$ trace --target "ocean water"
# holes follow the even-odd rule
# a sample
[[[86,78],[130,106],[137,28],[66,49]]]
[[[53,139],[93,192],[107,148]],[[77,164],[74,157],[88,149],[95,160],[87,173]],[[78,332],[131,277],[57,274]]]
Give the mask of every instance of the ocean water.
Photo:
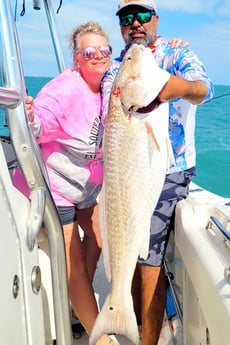
[[[197,162],[197,175],[194,179],[194,182],[207,190],[225,197],[230,197],[230,85],[226,86],[216,85],[214,98],[210,103],[198,106],[196,118],[196,140]],[[26,84],[29,94],[35,97],[37,93],[44,84],[50,80],[50,78],[38,77],[26,77]],[[0,134],[2,134],[1,129],[0,130]]]
[[[194,182],[211,191],[226,197],[230,197],[230,86],[222,86],[216,85],[215,90],[214,99],[207,104],[198,106],[196,121],[196,140],[197,162],[197,175],[194,179]]]

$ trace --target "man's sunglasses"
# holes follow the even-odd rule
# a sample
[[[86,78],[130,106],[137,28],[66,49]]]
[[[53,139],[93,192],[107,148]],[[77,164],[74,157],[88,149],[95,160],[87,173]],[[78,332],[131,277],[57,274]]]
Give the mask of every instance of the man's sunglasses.
[[[151,18],[156,15],[156,13],[153,9],[152,11],[142,12],[132,13],[125,15],[121,15],[119,16],[120,24],[123,26],[127,26],[132,25],[135,19],[137,19],[139,23],[146,23],[150,22]]]
[[[75,53],[80,54],[82,54],[85,59],[88,60],[95,58],[96,52],[96,51],[100,51],[101,54],[105,57],[109,57],[112,53],[112,47],[109,45],[101,45],[103,46],[95,47],[88,47],[81,49],[83,50]]]

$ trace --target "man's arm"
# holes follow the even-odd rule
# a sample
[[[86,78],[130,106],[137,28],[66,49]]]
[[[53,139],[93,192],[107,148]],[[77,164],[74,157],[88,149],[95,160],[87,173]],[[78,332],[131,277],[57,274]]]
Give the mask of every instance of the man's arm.
[[[199,104],[203,101],[206,96],[208,92],[208,87],[205,83],[205,82],[199,80],[193,81],[188,81],[176,76],[171,75],[168,81],[158,95],[158,99],[161,101],[168,101],[171,99],[179,97],[180,98],[187,100],[193,104]]]
[[[168,81],[163,88],[159,94],[158,97],[160,101],[168,101],[175,98],[180,98],[186,100],[191,103],[195,105],[208,102],[212,99],[214,91],[214,86],[207,74],[206,69],[203,63],[193,51],[188,47],[183,47],[179,46],[170,53],[163,61],[163,68],[167,68],[171,75]]]

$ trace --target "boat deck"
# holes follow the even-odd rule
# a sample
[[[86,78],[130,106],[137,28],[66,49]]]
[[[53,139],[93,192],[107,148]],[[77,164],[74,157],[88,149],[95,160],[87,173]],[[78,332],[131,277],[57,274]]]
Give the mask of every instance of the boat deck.
[[[109,283],[106,277],[103,267],[103,262],[101,257],[96,271],[94,282],[94,289],[98,304],[100,309],[103,304],[109,290]],[[174,332],[173,332],[169,322],[166,315],[162,326],[161,336],[158,345],[174,345],[179,343],[175,341],[175,335],[178,339],[179,332],[182,336],[181,329],[175,319],[174,322]],[[81,335],[79,332],[79,338],[74,339],[73,345],[84,345],[88,344],[89,337],[84,331]],[[117,335],[116,337],[121,345],[131,345],[133,344],[130,340],[123,336]],[[176,336],[175,332],[178,334]]]

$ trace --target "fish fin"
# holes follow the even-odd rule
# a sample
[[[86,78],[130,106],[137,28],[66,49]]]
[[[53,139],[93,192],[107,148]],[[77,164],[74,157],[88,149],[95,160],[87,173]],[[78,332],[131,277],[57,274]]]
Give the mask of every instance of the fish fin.
[[[133,308],[133,303],[131,293],[123,299],[121,297],[122,305],[118,306],[113,306],[111,302],[111,298],[109,293],[106,299],[101,311],[98,315],[89,338],[89,345],[95,345],[99,338],[104,334],[109,334],[122,335],[130,339],[134,344],[139,345],[139,335],[136,318]]]
[[[167,136],[166,141],[167,150],[168,156],[168,169],[170,166],[174,166],[176,165],[174,156],[171,142],[169,136]]]
[[[145,124],[147,131],[147,132],[149,136],[151,141],[152,141],[153,145],[158,152],[160,152],[160,148],[156,138],[152,127],[148,121],[146,121]]]
[[[99,219],[100,229],[102,240],[102,246],[103,262],[106,276],[109,282],[111,279],[110,261],[109,250],[108,237],[106,229],[107,227],[106,217],[105,206],[106,205],[105,200],[105,188],[103,184],[99,199]]]

